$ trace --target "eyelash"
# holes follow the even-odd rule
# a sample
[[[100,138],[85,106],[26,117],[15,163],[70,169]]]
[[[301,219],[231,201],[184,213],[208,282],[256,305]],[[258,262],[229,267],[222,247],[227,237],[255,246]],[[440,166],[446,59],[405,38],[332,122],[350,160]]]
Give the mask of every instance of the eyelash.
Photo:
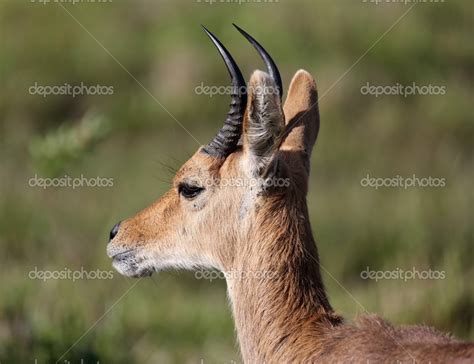
[[[179,185],[178,190],[179,194],[188,199],[191,199],[195,197],[201,193],[204,189],[204,188],[198,186],[194,186],[183,183]]]

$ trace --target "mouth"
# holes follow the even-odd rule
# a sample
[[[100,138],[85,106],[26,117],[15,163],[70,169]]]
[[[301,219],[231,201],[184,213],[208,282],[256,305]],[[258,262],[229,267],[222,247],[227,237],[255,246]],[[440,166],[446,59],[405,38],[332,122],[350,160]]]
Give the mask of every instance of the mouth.
[[[133,252],[134,249],[127,249],[127,250],[120,252],[118,252],[112,255],[111,257],[113,260],[117,260],[126,259],[127,255],[131,255],[129,253]]]
[[[135,249],[130,249],[119,251],[118,249],[111,247],[112,248],[107,247],[107,254],[112,260],[112,266],[121,274],[125,276],[136,278],[151,276],[155,269],[145,263],[144,259],[137,256]]]

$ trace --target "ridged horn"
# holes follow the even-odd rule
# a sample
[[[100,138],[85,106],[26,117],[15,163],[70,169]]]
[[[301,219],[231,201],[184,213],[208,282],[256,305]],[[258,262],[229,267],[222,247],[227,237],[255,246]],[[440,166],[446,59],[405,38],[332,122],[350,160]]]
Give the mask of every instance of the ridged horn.
[[[208,30],[203,26],[204,30],[218,50],[224,61],[231,78],[232,88],[230,108],[223,126],[211,142],[203,148],[203,151],[213,156],[220,158],[224,158],[234,151],[240,138],[242,131],[242,125],[247,99],[246,83],[239,68],[231,55],[219,40]]]
[[[282,82],[279,70],[271,57],[268,53],[254,38],[241,28],[234,23],[233,22],[233,26],[252,44],[259,54],[263,60],[266,66],[268,72],[275,82],[277,86],[280,99],[282,98]]]

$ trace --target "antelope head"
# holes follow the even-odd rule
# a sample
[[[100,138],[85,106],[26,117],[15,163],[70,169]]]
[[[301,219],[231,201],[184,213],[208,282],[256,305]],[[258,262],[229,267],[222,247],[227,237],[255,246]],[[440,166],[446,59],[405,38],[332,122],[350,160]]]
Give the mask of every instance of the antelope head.
[[[113,260],[113,266],[121,273],[128,276],[141,277],[166,268],[214,268],[224,271],[241,268],[267,245],[270,255],[272,237],[278,240],[278,234],[287,234],[288,221],[292,219],[308,220],[306,208],[307,181],[309,173],[309,157],[319,129],[316,86],[311,76],[305,71],[299,70],[292,79],[284,109],[281,104],[282,84],[279,72],[271,57],[259,43],[243,30],[235,26],[256,49],[266,65],[267,72],[257,70],[253,73],[247,86],[235,61],[219,40],[205,28],[205,30],[223,58],[232,80],[232,89],[230,109],[221,129],[210,143],[199,148],[196,152],[178,171],[173,179],[172,188],[155,202],[135,215],[115,225],[111,232],[107,252]]]

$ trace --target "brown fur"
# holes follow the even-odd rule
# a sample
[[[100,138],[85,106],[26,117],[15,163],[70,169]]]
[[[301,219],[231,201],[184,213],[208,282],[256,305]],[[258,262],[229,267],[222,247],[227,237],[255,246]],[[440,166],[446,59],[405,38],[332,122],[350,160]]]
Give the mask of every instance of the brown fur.
[[[455,340],[432,329],[420,326],[396,328],[376,316],[363,316],[355,323],[348,323],[332,310],[321,279],[318,254],[311,230],[306,201],[311,151],[319,130],[316,86],[311,76],[306,71],[298,71],[292,80],[283,114],[277,96],[249,93],[249,108],[245,114],[243,145],[224,160],[214,159],[199,150],[180,170],[174,178],[172,189],[148,208],[122,223],[119,232],[109,245],[108,254],[114,258],[114,265],[121,273],[132,276],[144,276],[155,270],[171,267],[192,268],[198,266],[213,267],[227,273],[228,291],[243,359],[248,363],[320,362],[343,363],[380,363],[447,362],[468,363],[474,361],[474,344]],[[238,186],[225,186],[224,181],[258,178],[265,180],[271,176],[289,180],[287,187]],[[189,201],[179,194],[178,186],[184,182],[205,186],[205,191]],[[255,72],[251,79],[250,85],[276,86],[264,72]]]

